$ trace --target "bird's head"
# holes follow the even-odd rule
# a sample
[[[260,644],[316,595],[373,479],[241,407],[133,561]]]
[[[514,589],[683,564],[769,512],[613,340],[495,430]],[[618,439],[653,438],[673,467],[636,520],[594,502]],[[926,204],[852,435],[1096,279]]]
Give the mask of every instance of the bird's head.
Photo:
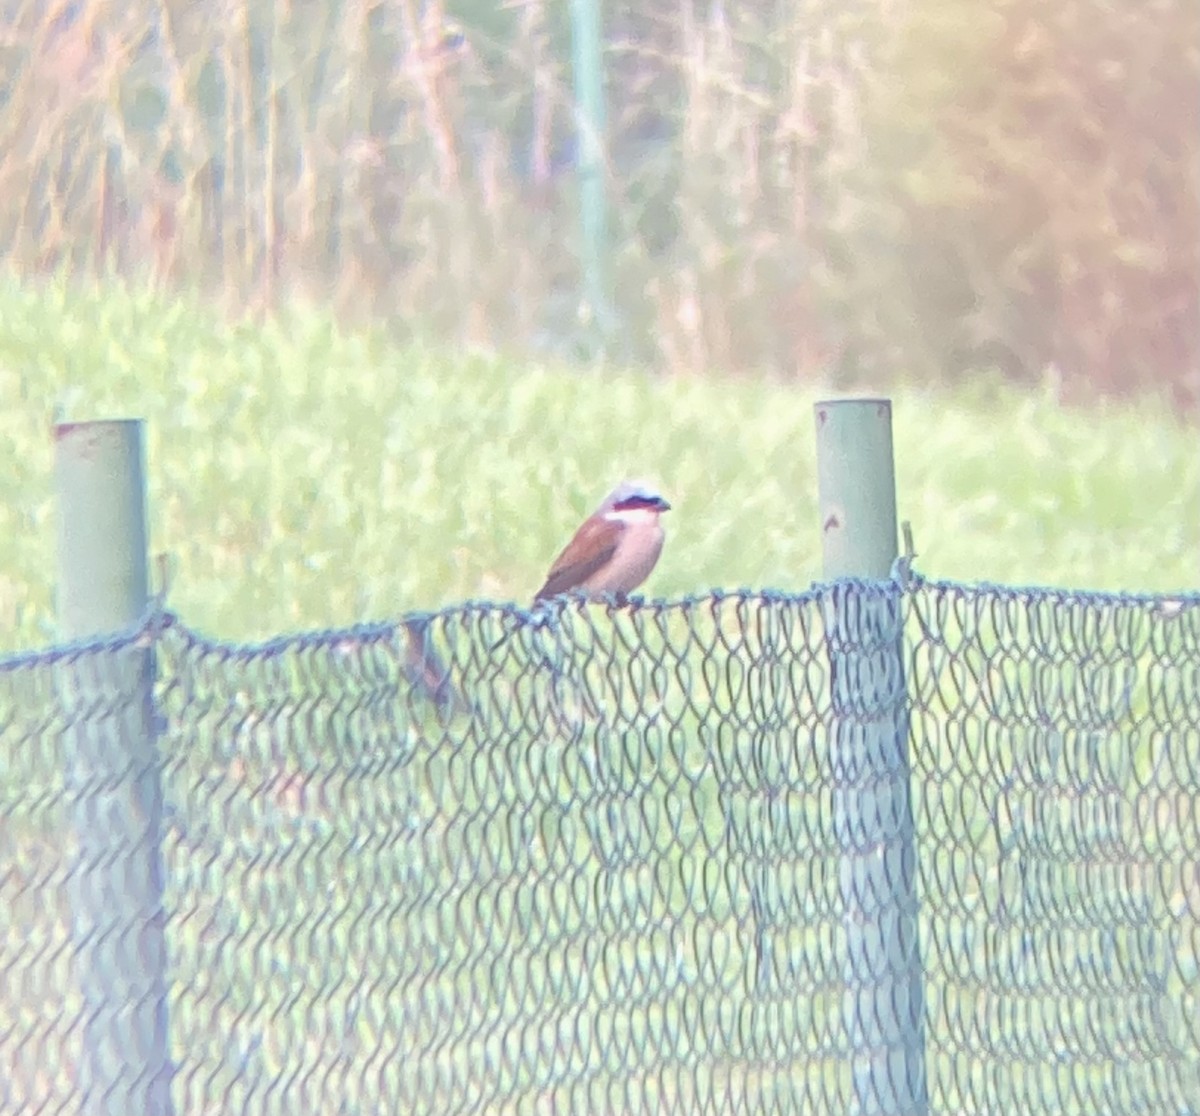
[[[671,505],[659,492],[655,486],[643,480],[626,480],[617,486],[606,498],[598,511],[607,518],[630,520],[656,519],[660,514],[670,509]]]

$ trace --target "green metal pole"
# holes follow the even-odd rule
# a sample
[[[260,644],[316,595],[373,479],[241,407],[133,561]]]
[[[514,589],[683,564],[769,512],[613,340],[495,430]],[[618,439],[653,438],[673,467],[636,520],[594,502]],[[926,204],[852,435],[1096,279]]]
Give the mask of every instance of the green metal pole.
[[[600,0],[571,0],[570,8],[572,28],[573,66],[578,141],[578,170],[582,265],[585,300],[593,329],[602,345],[607,344],[613,328],[613,314],[610,297],[608,270],[608,230],[604,146],[606,127]]]
[[[60,424],[55,427],[56,455],[56,483],[59,501],[59,551],[58,620],[61,637],[70,641],[127,629],[140,619],[148,603],[147,539],[141,423],[134,419]]]
[[[160,765],[154,735],[154,652],[147,639],[115,638],[138,623],[148,605],[147,544],[142,427],[136,420],[55,425],[55,476],[59,511],[57,608],[61,638],[74,641],[109,638],[112,642],[65,656],[58,666],[57,688],[65,724],[63,739],[76,848],[69,878],[74,956],[80,989],[83,1047],[78,1079],[81,1101],[77,1110],[89,1116],[110,1116],[133,1112],[167,1116],[171,1112],[161,828],[163,800]]]
[[[819,500],[820,504],[824,578],[831,580],[848,577],[886,579],[898,554],[897,514],[890,401],[881,399],[848,399],[816,403]]]
[[[902,634],[904,615],[903,588],[894,582],[866,586],[841,580],[827,588],[825,620],[830,662],[832,710],[830,757],[834,791],[834,828],[840,852],[840,886],[846,942],[843,1023],[847,1032],[854,1103],[844,1109],[862,1116],[917,1116],[928,1112],[925,1066],[923,977],[918,936],[917,860],[908,747],[908,722]],[[877,399],[818,402],[815,407],[819,500],[825,579],[887,579],[897,554],[897,520],[890,401]]]

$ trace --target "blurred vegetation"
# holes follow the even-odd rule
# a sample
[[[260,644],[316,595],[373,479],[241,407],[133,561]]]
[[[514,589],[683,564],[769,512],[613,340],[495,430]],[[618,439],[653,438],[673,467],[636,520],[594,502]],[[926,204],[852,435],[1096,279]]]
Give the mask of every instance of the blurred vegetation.
[[[790,378],[825,372],[844,384],[893,376],[949,381],[983,365],[1027,381],[1051,377],[1076,400],[1152,386],[1184,405],[1200,400],[1200,11],[1194,0],[910,0],[902,5],[843,0],[729,4],[622,2],[605,5],[616,292],[626,337],[619,357],[676,372],[764,370]],[[4,0],[0,48],[0,252],[20,274],[123,275],[218,293],[234,311],[275,309],[286,298],[330,302],[342,316],[385,317],[406,334],[494,348],[580,354],[568,5],[533,0],[497,5],[475,0],[294,0],[290,3],[182,0]]]
[[[0,651],[42,644],[53,637],[54,529],[52,414],[59,407],[70,418],[135,415],[146,419],[152,549],[175,559],[168,603],[192,626],[228,639],[263,638],[286,630],[335,626],[475,599],[530,601],[552,557],[619,476],[644,474],[661,482],[673,503],[664,555],[644,591],[653,598],[749,586],[799,592],[821,577],[811,391],[765,379],[668,378],[628,372],[581,376],[560,365],[447,352],[418,342],[397,346],[382,328],[343,330],[327,312],[283,310],[263,325],[228,319],[200,300],[151,296],[117,282],[85,292],[62,280],[40,285],[0,280],[0,492]],[[900,512],[914,526],[919,568],[931,577],[1102,589],[1173,591],[1196,583],[1200,521],[1194,513],[1200,470],[1193,429],[1173,419],[1160,400],[1100,404],[1083,414],[1054,405],[1045,393],[981,381],[952,390],[899,385],[894,392]]]

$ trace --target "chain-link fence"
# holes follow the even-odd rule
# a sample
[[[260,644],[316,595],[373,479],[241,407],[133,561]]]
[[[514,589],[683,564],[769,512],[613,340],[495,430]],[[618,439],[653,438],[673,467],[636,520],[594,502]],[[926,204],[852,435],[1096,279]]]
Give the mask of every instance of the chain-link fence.
[[[178,1113],[839,1113],[886,1110],[904,1092],[936,1113],[1193,1114],[1200,1103],[1200,601],[951,585],[917,580],[817,587],[809,595],[727,594],[616,609],[557,601],[540,614],[473,604],[409,621],[239,647],[203,640],[168,613],[128,638],[0,660],[0,1112],[74,1112],[93,1068],[149,1066],[121,1083],[145,1102],[156,1074]],[[871,874],[901,905],[852,889]],[[895,993],[905,968],[921,978],[916,1000]],[[862,963],[890,944],[892,963],[873,972]],[[146,1059],[162,1028],[169,1063]],[[125,988],[113,973],[152,975]]]

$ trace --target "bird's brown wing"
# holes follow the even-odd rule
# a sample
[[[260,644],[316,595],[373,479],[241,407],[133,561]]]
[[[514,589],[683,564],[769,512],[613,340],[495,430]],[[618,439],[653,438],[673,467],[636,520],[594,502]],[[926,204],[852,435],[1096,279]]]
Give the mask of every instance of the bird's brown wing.
[[[581,585],[614,556],[620,529],[600,519],[586,521],[554,562],[545,583],[535,596],[535,601],[557,596]]]

